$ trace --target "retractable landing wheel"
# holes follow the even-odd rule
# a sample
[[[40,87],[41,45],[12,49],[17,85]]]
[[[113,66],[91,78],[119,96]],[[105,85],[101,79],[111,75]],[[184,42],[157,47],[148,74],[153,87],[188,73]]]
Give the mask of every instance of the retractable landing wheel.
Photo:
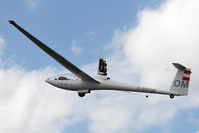
[[[79,97],[84,97],[85,95],[85,93],[78,93]]]
[[[174,98],[174,94],[171,94],[169,95],[172,100]]]

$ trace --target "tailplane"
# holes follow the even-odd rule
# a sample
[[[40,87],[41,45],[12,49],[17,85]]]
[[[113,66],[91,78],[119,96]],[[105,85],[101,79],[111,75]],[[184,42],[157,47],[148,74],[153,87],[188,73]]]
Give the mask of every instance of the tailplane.
[[[174,93],[169,96],[172,98],[175,96],[173,95],[183,96],[188,95],[189,82],[190,82],[191,69],[189,68],[187,68],[182,65],[178,63],[173,63],[173,64],[178,70],[176,75],[173,81],[169,91],[172,93]]]

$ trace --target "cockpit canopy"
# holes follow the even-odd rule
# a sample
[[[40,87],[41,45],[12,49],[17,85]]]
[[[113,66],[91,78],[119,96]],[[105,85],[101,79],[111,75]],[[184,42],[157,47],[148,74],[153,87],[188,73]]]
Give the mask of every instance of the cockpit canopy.
[[[47,79],[51,80],[76,80],[79,78],[72,74],[60,74],[49,78]]]
[[[68,78],[61,76],[57,78],[59,79],[57,80],[70,80]]]

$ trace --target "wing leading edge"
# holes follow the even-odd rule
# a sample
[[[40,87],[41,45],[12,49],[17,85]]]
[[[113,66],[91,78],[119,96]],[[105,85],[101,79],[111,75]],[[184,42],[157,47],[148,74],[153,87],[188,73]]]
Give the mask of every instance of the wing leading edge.
[[[33,42],[44,51],[49,55],[63,66],[74,74],[78,77],[85,81],[96,83],[100,83],[99,82],[81,70],[70,62],[53,50],[47,46],[39,40],[29,33],[24,29],[15,23],[14,21],[10,20],[9,19],[9,23],[16,27],[16,28],[20,31]]]

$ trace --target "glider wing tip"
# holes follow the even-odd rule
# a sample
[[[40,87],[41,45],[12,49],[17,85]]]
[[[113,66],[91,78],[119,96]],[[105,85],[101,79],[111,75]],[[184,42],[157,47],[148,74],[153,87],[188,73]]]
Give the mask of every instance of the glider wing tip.
[[[10,24],[14,24],[16,23],[12,20],[8,20],[8,21]]]

